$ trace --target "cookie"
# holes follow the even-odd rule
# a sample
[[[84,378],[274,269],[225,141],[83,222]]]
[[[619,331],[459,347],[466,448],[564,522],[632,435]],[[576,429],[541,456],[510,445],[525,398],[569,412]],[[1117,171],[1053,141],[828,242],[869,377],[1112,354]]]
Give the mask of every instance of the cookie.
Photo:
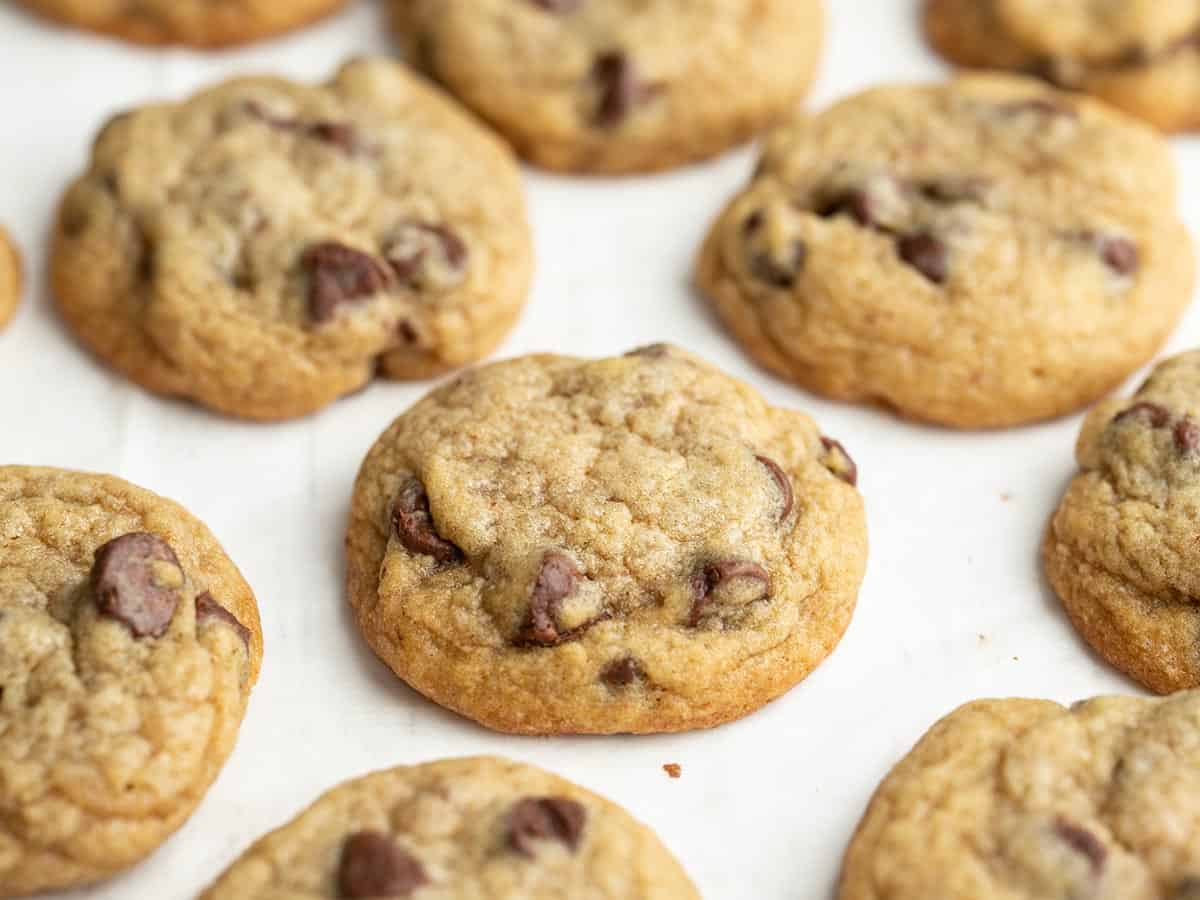
[[[400,677],[429,698],[495,730],[533,734],[679,731],[712,726],[747,714],[793,687],[834,648],[851,617],[867,556],[865,520],[855,465],[843,447],[799,413],[770,407],[755,391],[681,350],[658,344],[615,358],[591,361],[552,355],[524,357],[471,371],[431,393],[393,423],[370,450],[355,484],[347,542],[349,599],[368,644]]]
[[[743,142],[785,114],[801,100],[813,79],[823,38],[823,14],[821,0],[390,0],[395,27],[412,58],[506,136],[526,159],[550,169],[576,172],[625,173],[661,170],[708,158]]]
[[[1048,529],[1042,548],[1046,573],[1076,628],[1103,657],[1150,689],[1163,693],[1200,686],[1200,555],[1196,534],[1196,510],[1200,500],[1200,351],[1190,351],[1164,361],[1130,400],[1108,399],[1095,407],[1084,422],[1075,451],[1082,471],[1073,479]]]
[[[17,247],[6,230],[0,225],[0,329],[8,324],[15,313],[20,299],[23,281],[21,256]]]
[[[111,876],[143,859],[177,829],[196,807],[232,749],[261,660],[262,640],[254,595],[208,529],[177,504],[114,477],[43,468],[0,466],[0,897],[13,897],[90,883]]]
[[[532,254],[518,167],[506,148],[405,67],[386,60],[360,60],[347,64],[326,87],[311,87],[273,78],[236,79],[181,103],[148,106],[114,119],[99,134],[87,172],[69,188],[62,205],[52,250],[52,279],[62,315],[82,342],[122,373],[155,392],[183,397],[231,415],[266,421],[304,415],[366,385],[376,373],[391,378],[426,378],[481,358],[493,349],[512,326],[527,296]]]
[[[926,34],[933,47],[956,65],[1011,70],[1038,76],[1060,87],[1090,93],[1165,130],[1176,131],[1200,128],[1200,5],[1192,0],[1121,0],[926,0],[924,19]]]
[[[837,900],[952,900],[1082,898],[1093,900],[1191,900],[1200,891],[1200,695],[1189,691],[1163,700],[1126,697],[1096,698],[1066,708],[1050,701],[1013,699],[979,701],[965,705],[936,724],[880,785],[846,853]]]
[[[346,0],[223,0],[219,4],[208,0],[19,0],[24,6],[59,23],[148,45],[180,44],[203,48],[215,48],[251,42],[305,26],[344,7]]]
[[[1094,101],[1054,91],[1030,79],[999,75],[970,77],[944,84],[880,87],[852,97],[813,118],[800,118],[771,135],[753,182],[721,214],[700,254],[696,279],[734,336],[758,361],[803,386],[840,400],[881,404],[911,418],[967,428],[1006,426],[1052,417],[1078,408],[1110,390],[1157,350],[1190,300],[1194,263],[1190,239],[1175,209],[1175,171],[1169,147],[1151,129]]]
[[[697,900],[700,896],[674,857],[652,832],[610,801],[543,770],[492,756],[446,760],[377,772],[336,786],[292,821],[258,841],[203,894],[199,900],[319,900],[323,898],[488,898],[492,900],[547,900],[555,898],[670,900]]]

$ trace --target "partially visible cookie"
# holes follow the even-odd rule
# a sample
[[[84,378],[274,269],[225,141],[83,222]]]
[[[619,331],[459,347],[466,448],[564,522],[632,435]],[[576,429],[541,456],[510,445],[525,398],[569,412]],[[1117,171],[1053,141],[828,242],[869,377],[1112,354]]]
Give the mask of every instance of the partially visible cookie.
[[[254,595],[208,529],[177,504],[116,478],[53,469],[0,466],[0,897],[14,897],[94,882],[132,866],[160,845],[192,813],[232,750],[261,659],[262,641]]]
[[[397,32],[409,47],[410,56],[501,132],[530,161],[555,170],[620,173],[666,169],[714,155],[744,141],[785,114],[800,101],[812,81],[823,40],[824,23],[821,0],[390,0]]]
[[[754,181],[724,210],[700,253],[697,281],[738,341],[758,360],[792,380],[836,399],[877,403],[913,418],[960,427],[995,427],[1024,423],[1072,411],[1104,394],[1155,353],[1191,298],[1194,264],[1191,242],[1176,210],[1176,172],[1168,144],[1150,128],[1093,100],[1052,90],[1030,79],[998,75],[969,77],[943,84],[880,87],[852,97],[816,116],[799,118],[770,136]]]
[[[494,729],[537,734],[678,731],[712,726],[746,715],[793,687],[831,652],[849,623],[866,563],[866,527],[855,465],[840,443],[821,434],[807,415],[769,406],[757,392],[681,350],[657,344],[614,359],[588,360],[549,355],[525,357],[470,371],[433,392],[394,422],[370,450],[356,481],[347,541],[349,600],[371,648],[405,681],[435,701]]]
[[[152,105],[115,118],[99,133],[88,169],[65,194],[56,231],[51,266],[60,311],[79,339],[115,368],[152,391],[184,397],[229,414],[266,421],[304,415],[366,385],[375,376],[422,379],[478,359],[490,352],[512,326],[527,296],[532,252],[518,167],[506,148],[443,96],[400,64],[384,60],[360,60],[347,64],[327,86],[312,87],[274,78],[236,79],[180,103]]]
[[[1200,351],[1190,351],[1160,363],[1146,383],[1128,400],[1107,399],[1092,410],[1084,424],[1076,448],[1080,468],[1052,520],[1042,547],[1047,575],[1077,629],[1109,662],[1159,693],[1200,686],[1200,541],[1197,534],[1197,511],[1200,507]]]
[[[355,900],[361,898],[536,900],[575,898],[582,900],[697,900],[700,896],[677,861],[650,830],[613,803],[555,775],[533,767],[491,756],[445,760],[378,772],[335,786],[295,819],[255,843],[199,899],[204,900]]]
[[[1200,696],[1192,691],[1161,700],[1126,697],[1096,698],[1067,707],[1041,700],[987,700],[966,704],[936,724],[889,774],[875,794],[845,856],[837,900],[1083,900],[1193,900],[1200,891]]]
[[[348,0],[225,0],[215,3],[210,0],[18,0],[26,7],[60,23],[121,38],[133,42],[152,45],[181,44],[204,48],[213,48],[252,42],[307,25],[341,8]]]
[[[1170,132],[1200,127],[1200,5],[1192,0],[939,0],[927,0],[924,13],[925,30],[933,46],[951,61],[964,66],[1007,69],[1037,75],[1060,87],[1087,92],[1105,100]]]
[[[23,282],[21,257],[18,248],[7,231],[0,225],[0,329],[9,323],[15,312],[19,303]]]

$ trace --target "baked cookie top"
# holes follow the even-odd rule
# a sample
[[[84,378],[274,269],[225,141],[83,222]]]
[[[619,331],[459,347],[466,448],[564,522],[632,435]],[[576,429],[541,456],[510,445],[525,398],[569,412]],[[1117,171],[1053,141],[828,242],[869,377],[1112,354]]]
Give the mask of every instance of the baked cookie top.
[[[196,806],[231,751],[261,659],[262,641],[254,595],[207,528],[175,503],[113,477],[42,468],[0,467],[0,896],[11,897],[88,883],[114,874],[142,859],[178,828]]]
[[[0,225],[0,328],[4,327],[11,320],[18,306],[23,285],[22,263],[19,251],[8,232]]]
[[[1133,398],[1106,400],[1091,411],[1081,431],[1076,451],[1081,471],[1072,482],[1053,519],[1043,549],[1048,574],[1078,629],[1109,661],[1159,693],[1200,685],[1200,548],[1196,535],[1196,517],[1200,502],[1200,351],[1191,351],[1161,362]]]
[[[1011,425],[1069,412],[1109,390],[1155,352],[1190,299],[1193,275],[1192,245],[1175,209],[1175,170],[1167,143],[1147,127],[1096,102],[1013,76],[975,76],[943,84],[881,87],[855,96],[812,118],[800,118],[771,135],[753,182],[725,209],[702,250],[697,279],[737,338],[763,363],[805,385],[839,399],[877,402],[915,418],[963,427]]]
[[[1196,106],[1200,96],[1200,4],[1192,0],[1165,2],[1154,0],[927,0],[924,15],[926,31],[934,48],[960,65],[1012,69],[1037,75],[1063,87],[1089,91],[1168,130],[1195,128],[1200,122]]]
[[[559,356],[529,356],[474,370],[432,393],[395,421],[371,449],[356,480],[348,538],[348,594],[363,633],[378,655],[411,685],[437,702],[495,729],[526,733],[673,731],[710,726],[747,714],[792,687],[833,649],[850,619],[866,560],[865,518],[853,461],[801,413],[770,407],[754,390],[679,349],[657,344],[625,356],[591,361]]]
[[[1098,900],[1190,900],[1200,889],[1200,694],[1184,693],[1163,700],[1111,697],[1087,700],[1068,709],[1046,700],[987,700],[965,705],[935,725],[889,775],[877,791],[846,854],[838,900],[892,900],[933,896],[943,900],[1083,898]]]
[[[555,170],[630,172],[663,169],[713,155],[747,139],[797,104],[812,81],[824,35],[823,11],[817,0],[390,0],[397,32],[408,45],[410,56],[507,136],[525,158]]]
[[[367,383],[376,372],[395,378],[425,377],[477,359],[489,352],[512,325],[526,296],[531,266],[531,249],[518,168],[508,151],[472,120],[398,63],[361,59],[347,64],[327,86],[312,87],[272,78],[237,79],[180,103],[149,106],[113,119],[98,136],[87,172],[69,188],[62,207],[53,250],[52,277],[63,315],[81,340],[123,373],[155,391],[190,398],[225,413],[257,419],[279,419],[311,412]]]
[[[256,842],[199,900],[266,900],[285,896],[297,900],[376,898],[523,900],[633,898],[649,900],[698,900],[699,895],[680,866],[652,831],[611,802],[541,769],[493,757],[446,760],[383,771],[352,780],[330,790],[294,820]]]
[[[177,43],[200,47],[218,47],[251,42],[305,25],[342,7],[347,0],[221,0],[220,4],[207,0],[18,0],[26,7],[62,23],[119,37],[133,42],[156,45]]]

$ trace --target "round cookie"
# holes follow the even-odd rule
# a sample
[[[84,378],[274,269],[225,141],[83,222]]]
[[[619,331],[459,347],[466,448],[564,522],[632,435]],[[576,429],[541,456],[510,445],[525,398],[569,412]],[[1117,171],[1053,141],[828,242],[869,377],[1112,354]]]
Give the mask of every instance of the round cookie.
[[[219,4],[208,0],[19,0],[23,5],[40,14],[63,24],[148,45],[181,44],[204,48],[215,48],[251,42],[305,26],[344,7],[346,0],[223,0]]]
[[[370,450],[356,481],[347,541],[349,599],[368,644],[401,678],[430,698],[495,730],[533,734],[679,731],[713,726],[748,714],[793,687],[832,651],[850,620],[867,557],[865,518],[853,461],[804,414],[770,407],[755,391],[681,350],[658,344],[615,358],[591,361],[544,354],[477,368],[433,392],[394,422]]]
[[[267,421],[306,414],[366,385],[374,375],[422,379],[476,360],[490,352],[513,325],[527,294],[532,254],[518,167],[501,143],[401,65],[385,60],[351,61],[323,88],[271,78],[236,79],[181,103],[149,106],[111,120],[98,136],[87,172],[70,187],[62,204],[52,254],[52,280],[62,314],[79,339],[115,368],[153,391],[188,398],[228,414]]]
[[[1200,892],[1200,694],[1190,692],[1159,700],[1125,697],[1096,698],[1066,708],[1046,700],[981,700],[965,705],[935,725],[879,786],[846,853],[837,900],[1047,900],[1051,898],[1088,898],[1092,900],[1190,900]]]
[[[1196,511],[1200,503],[1200,351],[1190,351],[1160,363],[1140,390],[1129,400],[1106,400],[1090,411],[1075,449],[1081,471],[1073,480],[1051,522],[1042,547],[1046,573],[1076,628],[1109,662],[1160,694],[1200,686],[1200,563],[1200,547],[1196,535]]]
[[[1158,349],[1191,298],[1194,262],[1190,239],[1175,210],[1175,171],[1169,148],[1151,129],[1092,100],[1054,91],[1028,79],[999,75],[969,77],[945,84],[881,87],[849,98],[816,117],[798,119],[772,134],[753,182],[724,210],[701,251],[696,279],[736,338],[759,361],[799,384],[840,400],[879,403],[908,417],[960,427],[998,427],[1028,422],[1072,411],[1113,388]]]
[[[662,170],[710,157],[744,141],[784,115],[802,99],[814,77],[825,26],[821,0],[390,0],[396,30],[416,61],[507,137],[524,157],[541,166],[561,171],[619,173]]]
[[[19,303],[23,283],[21,258],[18,249],[8,232],[0,225],[0,328],[4,327],[12,319]]]
[[[0,466],[0,897],[11,897],[85,884],[112,876],[150,854],[189,817],[231,752],[261,660],[262,640],[254,595],[208,529],[177,504],[114,477],[43,468]]]
[[[295,819],[255,843],[202,895],[199,900],[304,900],[374,898],[525,900],[635,898],[646,900],[698,900],[699,895],[682,868],[656,835],[615,804],[543,770],[492,756],[446,760],[378,772],[335,786]]]
[[[923,23],[931,45],[951,61],[964,66],[1012,70],[1036,75],[1056,85],[1093,94],[1170,132],[1200,127],[1200,4],[1190,0],[983,0],[926,0]]]

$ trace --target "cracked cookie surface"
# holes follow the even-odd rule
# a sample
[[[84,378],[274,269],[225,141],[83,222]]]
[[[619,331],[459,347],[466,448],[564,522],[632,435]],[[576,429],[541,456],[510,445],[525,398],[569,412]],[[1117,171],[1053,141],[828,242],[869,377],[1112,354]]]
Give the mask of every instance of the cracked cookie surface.
[[[254,595],[207,528],[175,503],[113,477],[52,469],[0,466],[0,896],[11,897],[83,884],[109,877],[143,859],[179,827],[198,804],[233,747],[261,659],[262,641]]]
[[[1113,388],[1160,346],[1190,299],[1194,264],[1190,239],[1175,210],[1175,171],[1169,147],[1153,130],[1092,100],[1055,91],[1032,80],[1003,75],[970,77],[938,85],[881,87],[856,95],[811,118],[800,118],[770,135],[754,181],[724,210],[701,251],[696,279],[736,338],[760,362],[806,387],[841,400],[875,402],[913,418],[962,427],[993,427],[1023,423],[1072,411]]]
[[[210,0],[18,0],[26,7],[60,23],[144,44],[183,44],[198,47],[220,47],[251,42],[304,26],[334,12],[345,5],[346,0],[223,0],[217,4]]]
[[[850,620],[867,557],[865,517],[851,456],[801,413],[770,407],[754,390],[679,349],[657,344],[614,359],[586,360],[557,356],[524,357],[471,371],[429,395],[394,422],[370,450],[357,478],[347,539],[349,599],[367,641],[401,678],[435,701],[497,730],[541,734],[675,731],[712,726],[747,714],[793,687],[833,649]]]
[[[1047,575],[1076,628],[1101,655],[1146,686],[1161,693],[1200,686],[1200,548],[1196,526],[1200,500],[1200,351],[1190,351],[1161,362],[1133,398],[1105,400],[1089,413],[1075,448],[1081,472],[1074,478],[1052,520],[1043,544],[1043,559]]]
[[[961,66],[1011,70],[1035,75],[1061,87],[1090,93],[1168,131],[1200,128],[1200,3],[1195,0],[1120,0],[927,0],[924,12],[925,31],[932,45],[949,60]]]
[[[446,760],[377,772],[334,787],[296,818],[257,842],[208,889],[199,900],[319,900],[323,898],[412,898],[416,900],[547,900],[568,897],[584,900],[698,900],[699,895],[674,857],[651,831],[613,803],[544,770],[494,757],[478,757]]]
[[[390,0],[397,33],[408,44],[410,56],[504,134],[524,157],[550,169],[617,173],[665,169],[714,155],[744,141],[785,114],[801,100],[814,76],[823,37],[823,11],[817,0]]]
[[[20,253],[10,234],[0,225],[0,328],[6,326],[12,318],[19,304],[23,283],[23,269]]]
[[[489,353],[512,326],[527,295],[532,255],[519,172],[506,148],[400,64],[382,60],[349,62],[327,86],[311,87],[273,78],[240,78],[178,103],[149,106],[115,118],[99,133],[88,170],[68,191],[61,208],[52,254],[52,279],[62,315],[81,341],[115,368],[152,391],[191,399],[232,416],[269,420],[304,415],[366,385],[374,377],[425,378],[476,360]]]
[[[837,900],[1039,900],[1086,897],[1090,900],[1191,900],[1200,890],[1200,694],[1187,692],[1163,699],[1102,697],[1064,707],[1049,701],[1014,699],[968,703],[936,724],[890,773],[875,794],[846,854]]]

